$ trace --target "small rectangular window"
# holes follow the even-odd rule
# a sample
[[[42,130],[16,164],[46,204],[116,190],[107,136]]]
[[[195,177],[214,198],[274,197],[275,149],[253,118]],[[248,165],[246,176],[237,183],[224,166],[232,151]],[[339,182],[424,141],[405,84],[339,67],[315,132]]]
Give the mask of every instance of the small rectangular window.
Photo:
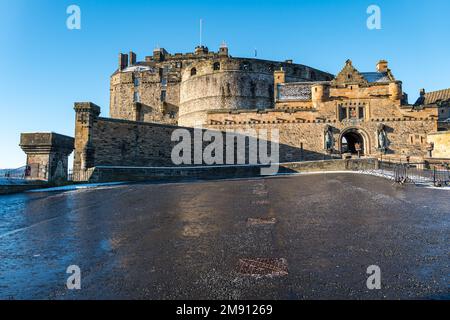
[[[359,119],[364,119],[364,107],[359,107]]]
[[[341,121],[347,118],[347,111],[345,107],[340,106],[339,109],[339,117],[340,121]]]

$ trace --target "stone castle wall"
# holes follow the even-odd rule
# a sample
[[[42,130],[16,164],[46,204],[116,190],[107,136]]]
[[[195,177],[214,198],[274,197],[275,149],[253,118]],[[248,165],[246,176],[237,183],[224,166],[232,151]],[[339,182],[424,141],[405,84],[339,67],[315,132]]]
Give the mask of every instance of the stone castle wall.
[[[449,159],[450,157],[450,131],[444,131],[442,132],[438,132],[431,134],[428,135],[428,143],[433,143],[434,145],[434,149],[432,152],[432,157],[435,158],[445,158]]]
[[[280,138],[280,151],[286,161],[295,161],[319,159],[327,154],[325,148],[325,132],[328,125],[332,128],[335,142],[334,149],[341,150],[342,135],[349,130],[356,130],[363,136],[365,145],[365,154],[378,155],[378,124],[385,124],[389,142],[388,154],[400,154],[421,157],[426,156],[426,140],[427,134],[436,130],[436,120],[430,117],[424,118],[380,118],[367,121],[355,121],[341,122],[336,119],[330,120],[323,120],[316,118],[317,112],[309,112],[287,110],[283,111],[273,110],[267,112],[251,111],[247,112],[225,113],[214,112],[208,114],[208,123],[205,127],[216,130],[232,130],[246,127],[258,130],[265,129],[278,129]]]
[[[156,124],[104,118],[99,117],[99,111],[95,105],[89,104],[77,104],[76,138],[75,149],[74,171],[101,166],[130,166],[134,167],[173,166],[171,155],[173,148],[179,142],[172,142],[171,137],[174,130],[182,127],[160,124]],[[364,139],[366,153],[377,155],[377,129],[380,122],[373,121],[360,123],[356,126],[352,124],[337,122],[326,122],[318,120],[307,121],[295,119],[295,113],[273,111],[261,114],[259,121],[252,120],[248,121],[250,112],[228,115],[234,117],[236,123],[209,124],[206,128],[222,134],[230,130],[255,129],[256,131],[277,129],[279,133],[279,162],[285,162],[315,160],[322,160],[330,157],[325,149],[324,137],[327,126],[332,126],[335,142],[335,149],[339,150],[342,136],[347,130],[357,128]],[[428,133],[435,130],[436,122],[430,119],[412,121],[408,120],[384,119],[383,123],[388,133],[389,145],[388,153],[421,157],[426,156],[425,151],[426,138]],[[236,151],[245,153],[248,161],[248,143],[245,150]],[[193,128],[184,128],[193,136]],[[279,120],[282,113],[285,120]],[[417,140],[416,135],[424,137]],[[291,115],[290,120],[286,115]],[[410,136],[413,131],[415,136]]]
[[[219,109],[235,110],[240,109],[263,109],[272,108],[274,104],[274,70],[281,67],[276,63],[253,59],[222,58],[216,61],[198,61],[183,71],[180,92],[180,102],[179,125],[192,126],[197,122],[203,123],[205,119],[204,111]],[[320,80],[330,79],[330,75],[301,65],[293,66],[288,64],[286,75],[288,81],[305,81],[313,78]],[[195,76],[191,73],[195,67]]]
[[[204,120],[204,115],[200,111],[215,109],[230,109],[271,108],[274,104],[273,71],[283,67],[288,81],[332,80],[333,75],[302,65],[289,62],[279,62],[254,59],[234,58],[229,56],[227,51],[217,53],[207,52],[200,51],[193,54],[179,54],[171,55],[166,52],[155,52],[154,56],[146,57],[146,61],[127,66],[123,66],[111,76],[110,87],[110,117],[127,120],[176,124],[191,126],[195,122]],[[142,104],[141,113],[137,114],[132,108],[134,101]]]
[[[99,107],[91,103],[78,103],[74,106],[76,111],[74,173],[91,168],[101,166],[130,166],[134,167],[169,166],[174,166],[171,157],[173,147],[179,143],[171,141],[172,132],[177,129],[185,129],[194,137],[194,128],[132,121],[99,117],[100,111]],[[282,142],[278,147],[280,151],[280,157],[279,161],[284,162],[292,160],[322,159],[326,156],[324,152],[311,152],[305,148],[292,143],[284,145]],[[234,149],[235,159],[238,153],[244,155],[247,163],[249,163],[249,143],[248,138],[245,143],[245,149],[238,148],[238,144],[234,141],[230,148]],[[212,129],[223,137],[224,144],[222,152],[226,155],[227,141],[224,135],[227,130]],[[194,164],[194,147],[192,146],[191,164]],[[289,142],[290,137],[283,137],[282,141]],[[280,131],[284,134],[291,134],[291,131]],[[241,136],[246,134],[238,131],[236,135]],[[202,149],[211,142],[204,142]],[[269,132],[268,141],[272,137]]]

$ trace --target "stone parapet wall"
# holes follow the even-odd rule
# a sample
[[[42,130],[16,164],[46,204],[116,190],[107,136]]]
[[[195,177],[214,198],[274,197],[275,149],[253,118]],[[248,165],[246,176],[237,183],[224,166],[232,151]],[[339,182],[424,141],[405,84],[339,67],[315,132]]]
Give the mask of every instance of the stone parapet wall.
[[[197,167],[187,167],[185,168],[177,167],[107,167],[103,166],[94,168],[89,179],[90,182],[140,181],[174,181],[200,179],[216,179],[239,178],[261,177],[261,168],[265,166],[255,165],[238,165],[234,166],[219,166]],[[353,159],[349,160],[332,160],[289,163],[281,163],[278,174],[289,174],[313,172],[340,171],[350,171],[371,170],[378,169],[378,161],[375,159]]]
[[[389,143],[387,155],[401,155],[420,158],[426,156],[427,134],[436,130],[436,121],[431,118],[424,119],[400,118],[384,118],[371,121],[329,121],[313,118],[314,112],[290,112],[273,110],[268,112],[236,112],[226,113],[220,112],[207,114],[210,118],[204,129],[209,129],[223,136],[228,131],[235,131],[239,135],[246,135],[245,130],[253,130],[258,134],[276,129],[279,133],[279,162],[291,162],[328,159],[332,156],[340,158],[341,143],[343,135],[350,131],[355,131],[364,138],[364,155],[378,156],[378,130],[380,123],[384,125]],[[179,143],[170,140],[175,129],[186,129],[193,138],[194,128],[141,122],[103,118],[99,117],[99,108],[91,103],[76,104],[77,115],[74,172],[100,166],[144,167],[163,166],[172,166],[172,149]],[[325,144],[325,133],[329,128],[332,132],[334,140],[333,153],[329,154]],[[245,150],[237,150],[236,153],[245,151],[245,159],[248,160],[248,145],[246,141]],[[310,114],[309,119],[300,118],[299,114]],[[202,149],[209,143],[204,142]]]
[[[172,166],[172,150],[180,142],[172,140],[172,135],[175,130],[182,129],[190,135],[192,152],[190,157],[191,161],[185,165],[195,164],[200,165],[205,164],[194,161],[194,142],[193,138],[196,134],[195,128],[114,119],[99,117],[99,107],[90,103],[77,103],[75,107],[76,113],[75,137],[76,135],[74,166],[74,173],[87,170],[94,167],[103,166],[131,166],[135,167],[164,166]],[[243,154],[248,164],[249,156],[249,146],[248,137],[238,132],[236,136],[245,139],[245,146],[242,150],[235,141],[231,147],[235,154]],[[222,152],[226,155],[227,143],[224,130],[211,130],[223,138],[224,143]],[[202,153],[210,142],[205,140],[202,145]],[[293,155],[297,150],[288,150]],[[280,150],[285,150],[283,146],[279,146]],[[287,161],[283,157],[279,161]],[[254,138],[257,144],[258,139]]]

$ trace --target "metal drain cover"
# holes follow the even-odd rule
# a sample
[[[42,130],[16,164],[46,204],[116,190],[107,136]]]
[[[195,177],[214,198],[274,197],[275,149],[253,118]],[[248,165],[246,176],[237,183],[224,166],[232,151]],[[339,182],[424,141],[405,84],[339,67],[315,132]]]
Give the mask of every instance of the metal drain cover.
[[[269,277],[284,276],[288,275],[288,269],[287,260],[283,258],[256,258],[254,259],[240,259],[238,266],[238,273],[242,275],[246,275],[258,277]]]
[[[247,225],[250,226],[268,225],[272,225],[276,223],[276,218],[249,218],[247,221]]]

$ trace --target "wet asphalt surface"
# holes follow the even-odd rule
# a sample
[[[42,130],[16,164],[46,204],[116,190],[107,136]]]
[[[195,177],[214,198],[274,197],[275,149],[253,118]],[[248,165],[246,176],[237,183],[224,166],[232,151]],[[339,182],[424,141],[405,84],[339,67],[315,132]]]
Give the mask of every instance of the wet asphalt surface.
[[[135,184],[56,193],[30,193],[0,197],[0,299],[450,299],[449,277],[450,271],[450,192],[409,186],[403,187],[394,186],[385,179],[348,173],[237,180],[163,184]],[[241,258],[286,258],[289,274],[281,277],[257,277],[241,275],[236,270]],[[77,264],[81,269],[81,290],[73,291],[66,289],[66,268]],[[377,264],[381,269],[382,290],[368,290],[366,268]],[[247,226],[247,218],[277,218],[277,224],[269,226]]]

